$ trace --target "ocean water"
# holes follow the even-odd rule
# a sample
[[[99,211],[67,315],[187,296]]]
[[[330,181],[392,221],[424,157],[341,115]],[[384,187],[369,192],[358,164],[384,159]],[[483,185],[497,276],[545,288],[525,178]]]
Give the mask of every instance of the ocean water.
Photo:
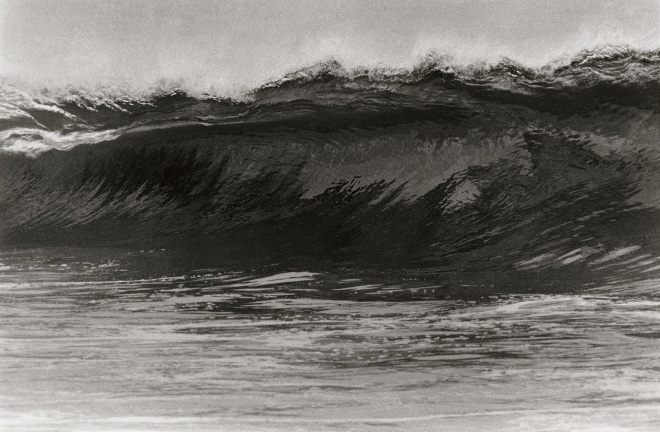
[[[3,85],[0,124],[0,429],[9,431],[222,430],[351,430],[650,431],[660,429],[660,118],[660,53],[611,48],[583,53],[565,63],[534,70],[507,60],[495,65],[455,66],[431,57],[410,70],[347,70],[334,61],[297,71],[235,99],[163,91],[145,96],[71,89],[62,94]]]
[[[470,287],[478,293],[467,297],[448,287],[424,280],[353,271],[240,272],[203,269],[178,276],[130,279],[120,260],[82,264],[69,259],[63,264],[45,264],[34,257],[51,251],[31,251],[29,268],[9,265],[0,280],[2,400],[1,428],[9,431],[200,430],[653,430],[660,425],[660,279],[626,286],[598,286],[576,293],[530,292],[516,295]],[[24,253],[3,255],[4,261],[26,262]]]

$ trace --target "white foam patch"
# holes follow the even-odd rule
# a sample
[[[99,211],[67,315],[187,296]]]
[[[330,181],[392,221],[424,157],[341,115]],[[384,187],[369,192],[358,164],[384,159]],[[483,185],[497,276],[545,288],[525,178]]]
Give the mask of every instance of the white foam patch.
[[[646,273],[654,271],[660,270],[660,265],[656,265],[656,266],[651,267],[644,270],[640,273]]]
[[[45,96],[42,92],[38,92],[34,95],[21,91],[14,87],[5,83],[0,83],[0,98],[3,102],[0,106],[0,114],[4,111],[4,115],[8,115],[14,117],[27,117],[34,120],[32,116],[23,110],[35,110],[46,111],[59,114],[73,120],[77,120],[77,117],[58,107],[55,100]]]
[[[459,208],[476,200],[481,194],[479,190],[475,184],[468,179],[466,179],[452,194],[448,199],[447,209],[454,209]]]
[[[598,259],[593,261],[592,264],[601,264],[610,261],[615,260],[623,256],[639,250],[642,246],[635,245],[627,247],[616,249],[608,253],[602,257]]]
[[[0,132],[0,151],[8,153],[21,153],[34,156],[52,149],[63,150],[69,149],[78,145],[87,144],[95,144],[101,142],[113,140],[119,136],[119,130],[71,132],[66,134],[31,128],[14,128]]]
[[[306,272],[287,272],[278,274],[229,285],[225,287],[258,287],[277,284],[283,284],[301,282],[313,280],[318,273]]]
[[[572,250],[570,252],[566,253],[565,254],[558,257],[558,259],[563,260],[581,252],[582,249],[580,248]]]
[[[581,260],[585,258],[580,254],[578,254],[565,259],[562,261],[562,265],[565,265],[573,263]]]
[[[556,255],[551,253],[545,253],[547,254],[542,254],[527,260],[520,261],[514,265],[520,269],[528,269],[537,268],[549,263],[553,259],[554,259]]]
[[[183,297],[185,296],[177,297],[170,297],[163,300],[163,303],[185,304],[208,303],[219,303],[231,301],[231,300],[242,297],[238,294],[229,293],[225,294],[207,295],[201,296]]]
[[[375,289],[380,287],[383,285],[377,284],[366,284],[368,285],[364,285],[354,286],[348,287],[335,289],[334,291],[359,291]]]

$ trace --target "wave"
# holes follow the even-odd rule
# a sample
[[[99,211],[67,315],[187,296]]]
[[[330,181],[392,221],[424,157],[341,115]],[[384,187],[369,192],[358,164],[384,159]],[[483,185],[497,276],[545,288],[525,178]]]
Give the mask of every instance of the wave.
[[[409,269],[418,275],[485,274],[504,282],[533,275],[587,283],[597,276],[611,280],[657,277],[660,270],[660,201],[659,52],[612,49],[583,53],[567,62],[534,70],[510,61],[459,68],[434,55],[411,70],[347,70],[333,60],[295,72],[251,91],[244,99],[194,97],[180,91],[158,93],[146,98],[93,98],[74,91],[63,97],[33,98],[15,90],[4,90],[0,163],[0,245],[124,245],[177,248],[215,260],[303,260]]]

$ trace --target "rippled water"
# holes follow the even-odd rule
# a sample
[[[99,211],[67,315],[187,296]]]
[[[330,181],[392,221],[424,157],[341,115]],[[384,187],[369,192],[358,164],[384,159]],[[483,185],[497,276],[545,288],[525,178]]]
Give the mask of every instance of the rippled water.
[[[248,272],[204,269],[167,277],[137,277],[112,260],[84,263],[37,262],[5,256],[0,278],[0,429],[9,431],[192,430],[507,430],[658,430],[660,426],[660,280],[649,280],[631,285],[603,286],[575,293],[542,294],[530,287],[529,294],[490,293],[470,295],[470,286],[460,292],[430,281],[344,270],[279,272],[261,269]]]

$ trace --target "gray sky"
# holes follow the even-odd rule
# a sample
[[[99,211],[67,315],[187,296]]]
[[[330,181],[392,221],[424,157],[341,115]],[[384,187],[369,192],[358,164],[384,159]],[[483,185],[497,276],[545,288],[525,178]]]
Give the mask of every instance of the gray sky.
[[[68,84],[128,81],[136,85],[147,85],[160,78],[184,78],[189,86],[227,88],[238,85],[251,86],[295,68],[333,56],[349,66],[383,64],[398,66],[409,64],[432,49],[453,54],[462,62],[476,59],[495,60],[504,54],[528,64],[538,65],[558,56],[604,43],[627,44],[638,47],[657,47],[660,43],[660,0],[435,0],[325,0],[216,1],[94,0],[0,0],[0,75],[38,85],[59,86]]]

